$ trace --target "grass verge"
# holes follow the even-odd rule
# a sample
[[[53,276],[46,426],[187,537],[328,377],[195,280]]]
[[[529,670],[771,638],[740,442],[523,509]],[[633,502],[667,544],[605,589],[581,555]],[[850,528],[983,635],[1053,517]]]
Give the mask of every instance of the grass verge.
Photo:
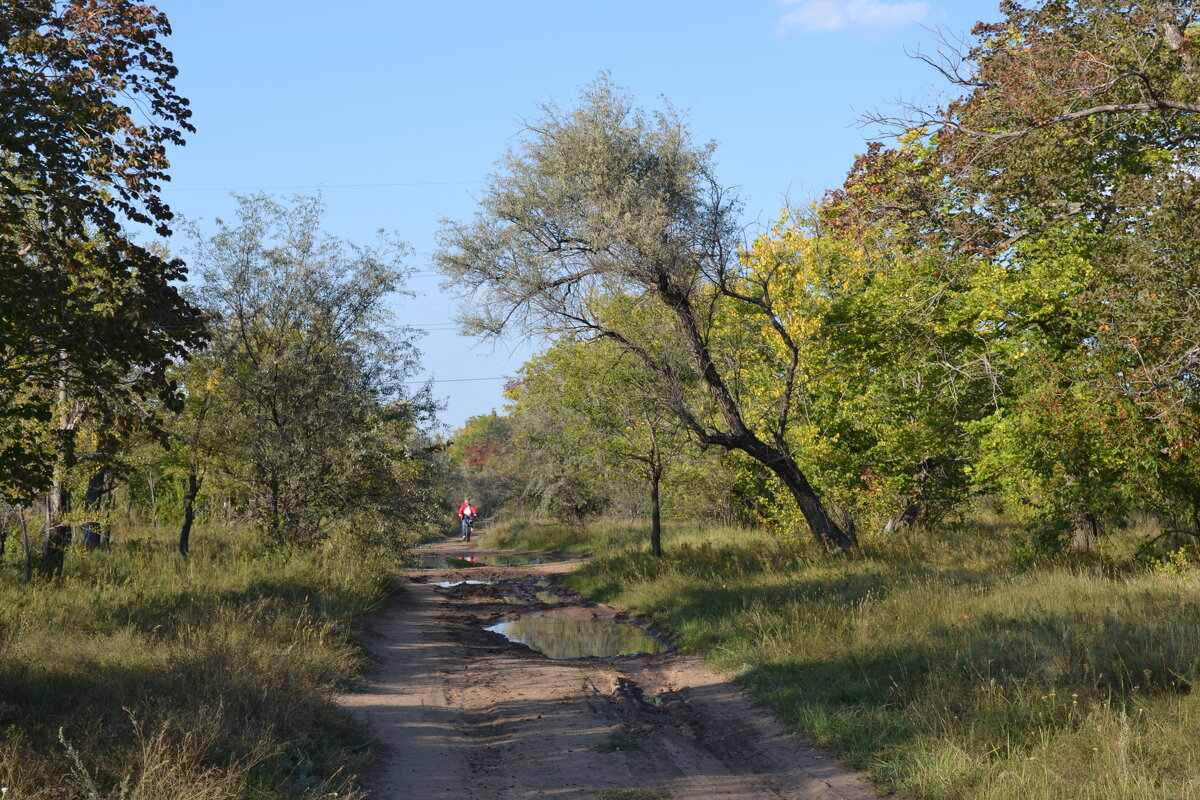
[[[645,531],[623,524],[589,528],[577,548],[593,549],[597,558],[568,579],[583,594],[650,616],[674,634],[683,649],[698,651],[778,712],[794,729],[835,750],[852,766],[867,769],[880,788],[914,798],[1012,800],[1071,797],[1140,800],[1200,797],[1200,700],[1191,690],[1200,679],[1200,575],[1183,556],[1153,569],[1096,557],[1030,563],[1016,558],[1012,533],[997,525],[969,524],[869,543],[851,560],[816,554],[805,545],[779,541],[759,531],[671,526],[665,535],[666,558],[655,559],[648,554]],[[540,546],[529,530],[519,533],[524,547]],[[542,546],[566,549],[558,532]]]
[[[171,552],[171,542],[149,530],[126,530],[108,551],[68,554],[66,575],[60,582],[21,584],[16,563],[6,557],[0,577],[0,787],[7,788],[4,800],[103,798],[107,800],[275,800],[358,796],[352,773],[367,743],[334,706],[334,691],[363,666],[356,636],[367,615],[395,590],[388,563],[354,556],[334,546],[306,551],[267,550],[244,530],[198,530],[189,561]]]

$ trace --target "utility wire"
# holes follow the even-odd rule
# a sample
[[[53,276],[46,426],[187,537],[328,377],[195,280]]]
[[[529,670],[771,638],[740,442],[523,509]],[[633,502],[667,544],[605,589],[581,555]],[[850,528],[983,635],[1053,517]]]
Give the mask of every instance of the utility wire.
[[[446,379],[439,379],[428,381],[407,381],[404,385],[423,385],[426,383],[433,383],[437,384],[441,383],[458,382],[486,381],[495,380],[510,380],[512,376],[494,376],[496,377],[472,378]]]
[[[479,179],[469,181],[438,181],[350,184],[283,185],[277,186],[211,187],[177,188],[168,186],[161,188],[162,192],[201,192],[224,191],[270,191],[293,190],[330,189],[406,187],[443,186],[481,184]]]

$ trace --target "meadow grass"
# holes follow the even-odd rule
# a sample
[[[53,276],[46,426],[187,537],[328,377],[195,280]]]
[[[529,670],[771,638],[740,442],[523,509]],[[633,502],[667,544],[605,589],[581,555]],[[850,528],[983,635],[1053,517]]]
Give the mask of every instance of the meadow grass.
[[[779,713],[794,729],[835,750],[851,765],[868,771],[881,790],[913,798],[1015,800],[1050,798],[1115,798],[1134,800],[1200,797],[1200,700],[1190,689],[1200,678],[1200,576],[1185,554],[1147,567],[1128,560],[1134,537],[1112,537],[1108,553],[1040,561],[1023,558],[1013,530],[992,521],[919,531],[865,543],[859,555],[850,559],[818,553],[806,543],[783,541],[761,531],[673,525],[666,528],[664,559],[649,556],[645,525],[603,523],[576,533],[597,557],[567,580],[584,594],[647,615],[675,635],[678,647],[700,653]],[[506,535],[537,547],[536,528]],[[554,548],[567,549],[560,530],[547,526]]]
[[[108,550],[68,553],[64,578],[23,584],[12,552],[0,562],[0,787],[6,788],[4,800],[94,798],[109,800],[198,800],[357,797],[352,774],[368,742],[334,706],[333,692],[358,672],[365,659],[355,639],[368,614],[395,590],[394,572],[385,560],[358,557],[335,545],[308,550],[267,549],[245,530],[200,528],[194,535],[191,558],[184,560],[173,552],[170,532],[124,528]]]

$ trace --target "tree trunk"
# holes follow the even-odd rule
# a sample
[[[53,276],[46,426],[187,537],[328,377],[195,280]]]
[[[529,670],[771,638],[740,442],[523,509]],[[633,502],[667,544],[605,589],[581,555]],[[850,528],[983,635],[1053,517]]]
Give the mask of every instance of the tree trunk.
[[[179,539],[179,553],[186,558],[189,554],[189,541],[194,519],[194,502],[200,489],[202,480],[198,478],[196,470],[193,466],[188,475],[188,487],[183,499],[183,506],[184,516]]]
[[[919,462],[913,476],[915,486],[913,494],[905,499],[905,507],[900,515],[889,519],[884,528],[884,535],[891,534],[904,527],[908,527],[915,524],[925,506],[928,485],[940,460],[933,457],[926,457]]]
[[[65,550],[71,545],[73,533],[71,524],[65,519],[71,512],[71,492],[69,482],[69,471],[74,465],[74,429],[60,428],[54,432],[58,450],[51,491],[48,499],[47,530],[43,545],[43,557],[40,571],[46,577],[57,577],[62,575],[65,559]]]
[[[28,584],[32,576],[32,550],[29,537],[26,517],[24,507],[20,511],[20,517],[22,532],[23,554],[24,558],[23,563],[23,581]]]
[[[761,459],[750,449],[746,449],[747,453],[757,458],[776,474],[792,494],[813,534],[820,544],[831,549],[836,547],[847,553],[851,552],[857,543],[852,533],[842,530],[833,520],[823,506],[803,473],[790,456],[759,442],[763,450]]]
[[[89,479],[84,498],[84,508],[89,512],[89,516],[101,516],[102,508],[105,498],[111,490],[110,480],[111,472],[108,466],[104,465],[95,471]],[[90,552],[100,546],[106,538],[104,534],[105,523],[99,520],[90,519],[82,525],[83,541],[86,549]]]
[[[716,404],[728,428],[728,433],[707,432],[680,406],[679,411],[690,429],[698,434],[704,443],[741,450],[771,470],[791,493],[818,543],[827,548],[838,548],[849,554],[856,544],[855,537],[841,529],[828,514],[807,479],[783,444],[783,431],[777,431],[777,446],[770,445],[758,438],[745,423],[735,401],[716,366],[700,331],[692,305],[686,293],[671,285],[665,271],[664,278],[657,288],[661,299],[674,310],[678,327],[692,359],[699,369],[709,394]]]
[[[889,518],[886,523],[883,531],[884,535],[889,535],[893,534],[902,528],[912,526],[919,517],[922,507],[918,499],[908,499],[905,507],[899,516]]]
[[[110,489],[108,496],[108,520],[101,530],[101,547],[107,549],[110,545],[114,530],[114,525],[113,520],[116,516],[117,502],[117,488],[114,484]]]
[[[1073,546],[1076,550],[1091,551],[1095,549],[1099,531],[1099,521],[1092,513],[1084,513],[1075,520],[1072,541]]]
[[[652,554],[656,557],[662,557],[661,533],[660,487],[661,479],[661,469],[650,469],[651,528],[651,546]]]

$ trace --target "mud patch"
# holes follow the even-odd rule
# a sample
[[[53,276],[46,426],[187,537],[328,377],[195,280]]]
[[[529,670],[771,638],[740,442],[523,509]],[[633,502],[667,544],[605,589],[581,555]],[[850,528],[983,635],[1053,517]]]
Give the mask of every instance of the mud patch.
[[[577,616],[551,613],[540,613],[488,626],[484,629],[503,636],[511,642],[522,644],[553,659],[606,658],[663,653],[668,649],[663,643],[634,624],[598,619],[582,619]]]

